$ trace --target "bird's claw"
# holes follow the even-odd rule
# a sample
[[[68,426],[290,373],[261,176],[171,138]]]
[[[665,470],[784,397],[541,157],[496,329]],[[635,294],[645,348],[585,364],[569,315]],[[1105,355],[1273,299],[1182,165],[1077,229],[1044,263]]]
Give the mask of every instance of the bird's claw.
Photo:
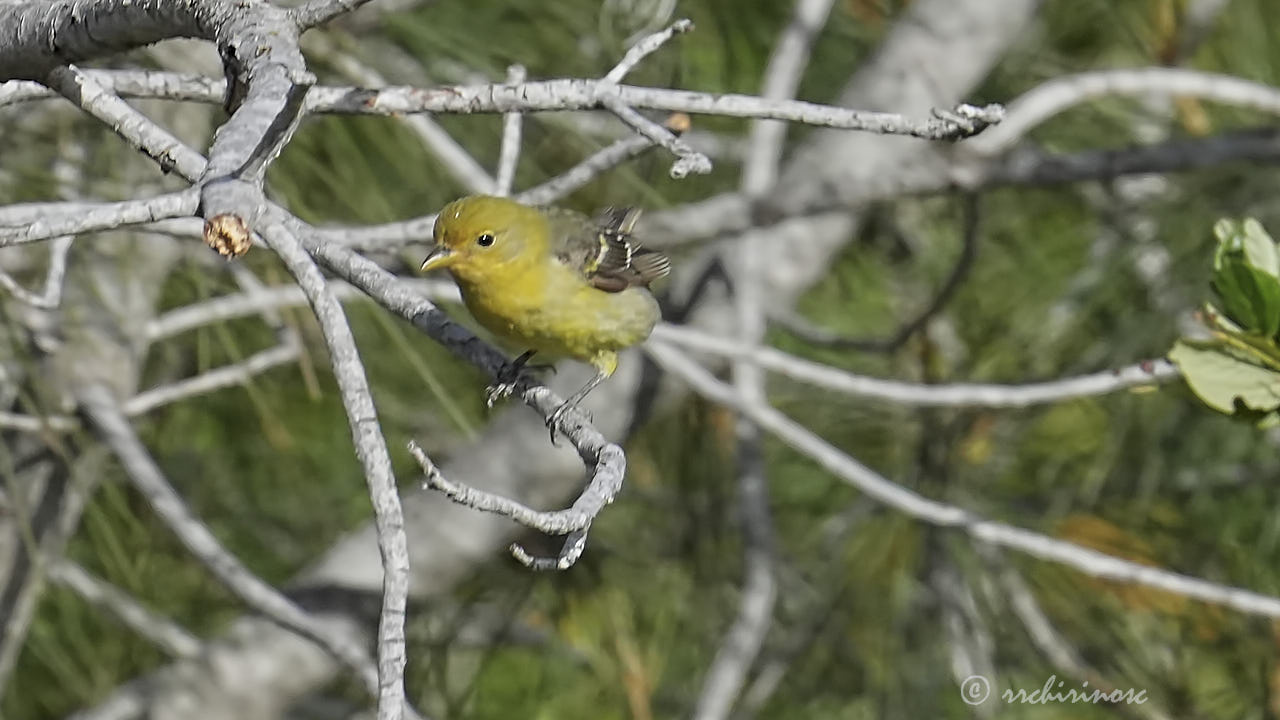
[[[561,434],[567,436],[562,426],[565,413],[572,409],[577,409],[585,414],[590,422],[593,416],[588,412],[577,407],[577,405],[566,402],[558,406],[546,419],[546,426],[550,434],[550,438],[553,445],[558,445],[556,438],[557,431]]]
[[[496,403],[508,397],[515,391],[516,387],[515,382],[505,381],[501,381],[487,387],[485,393],[487,407],[492,409]]]
[[[486,388],[486,404],[488,408],[492,409],[496,403],[512,395],[523,370],[539,370],[550,367],[541,365],[537,366],[526,365],[529,355],[527,354],[521,356],[514,361],[503,365],[497,374],[496,383]]]

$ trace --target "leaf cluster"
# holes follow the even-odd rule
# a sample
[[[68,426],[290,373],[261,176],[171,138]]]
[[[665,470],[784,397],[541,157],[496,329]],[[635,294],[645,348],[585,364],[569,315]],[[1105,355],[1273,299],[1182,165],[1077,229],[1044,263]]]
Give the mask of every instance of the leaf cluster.
[[[1169,356],[1178,366],[1191,389],[1208,405],[1216,410],[1269,427],[1280,423],[1280,306],[1280,251],[1276,243],[1257,220],[1250,218],[1242,222],[1226,219],[1219,220],[1213,228],[1218,244],[1214,255],[1211,285],[1222,307],[1206,304],[1203,316],[1211,334],[1209,339],[1183,339],[1176,342]]]

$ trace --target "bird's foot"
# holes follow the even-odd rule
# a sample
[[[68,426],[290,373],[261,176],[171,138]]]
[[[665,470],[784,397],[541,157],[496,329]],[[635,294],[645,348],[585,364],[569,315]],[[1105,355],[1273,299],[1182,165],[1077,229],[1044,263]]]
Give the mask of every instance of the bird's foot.
[[[501,382],[501,381],[487,387],[485,392],[486,406],[491,409],[498,402],[510,396],[515,390],[516,386],[514,382]]]
[[[546,371],[555,372],[554,366],[545,364],[535,365],[528,365],[527,362],[532,353],[526,353],[509,363],[504,364],[498,373],[495,383],[486,388],[486,406],[491,409],[496,403],[510,396],[515,390],[521,373],[526,370],[537,372],[542,372]]]
[[[558,406],[546,419],[546,426],[550,434],[550,438],[553,445],[557,445],[556,438],[557,432],[568,437],[562,426],[565,413],[572,409],[577,409],[585,414],[589,422],[592,420],[592,415],[588,411],[582,410],[578,407],[576,403],[566,402]]]

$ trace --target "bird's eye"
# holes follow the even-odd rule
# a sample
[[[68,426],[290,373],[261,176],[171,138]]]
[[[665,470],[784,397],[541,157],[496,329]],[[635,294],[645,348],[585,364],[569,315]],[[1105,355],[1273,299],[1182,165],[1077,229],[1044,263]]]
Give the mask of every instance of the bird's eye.
[[[484,233],[479,235],[476,240],[477,244],[483,247],[488,247],[494,244],[495,238],[493,234],[488,233]]]

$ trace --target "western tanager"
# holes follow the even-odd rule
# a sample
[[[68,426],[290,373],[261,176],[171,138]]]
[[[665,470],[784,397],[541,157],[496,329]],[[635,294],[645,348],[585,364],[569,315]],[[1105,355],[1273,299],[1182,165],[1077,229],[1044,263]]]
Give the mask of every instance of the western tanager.
[[[505,369],[497,385],[489,389],[489,404],[512,391],[511,383],[534,353],[571,357],[594,366],[596,375],[562,404],[546,421],[554,437],[559,418],[617,369],[618,351],[646,340],[660,316],[659,306],[646,286],[669,272],[669,259],[661,253],[640,247],[630,234],[640,212],[633,208],[606,209],[593,219],[565,209],[529,207],[501,197],[474,196],[455,201],[441,209],[433,229],[434,247],[421,266],[424,271],[447,268],[459,286],[464,303],[478,322],[508,344],[527,350]]]

